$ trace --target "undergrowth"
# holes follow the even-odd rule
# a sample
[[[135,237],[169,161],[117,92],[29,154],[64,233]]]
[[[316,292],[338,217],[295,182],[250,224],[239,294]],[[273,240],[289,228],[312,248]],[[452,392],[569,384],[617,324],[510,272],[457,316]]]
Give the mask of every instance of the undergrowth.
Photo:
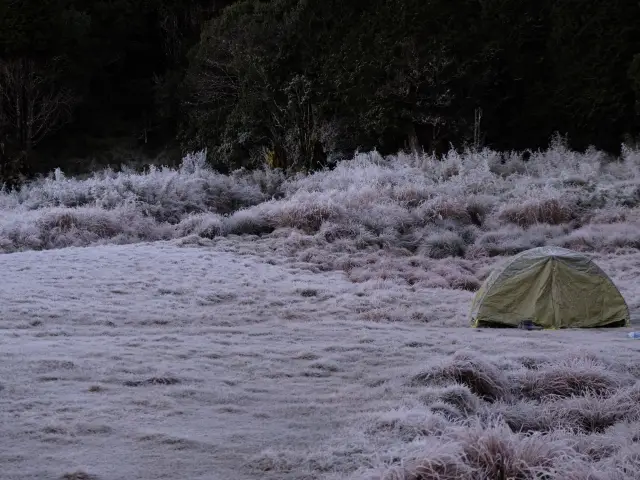
[[[412,285],[474,290],[479,284],[473,262],[483,258],[513,254],[535,246],[556,245],[578,250],[604,252],[640,247],[640,152],[625,148],[621,157],[613,159],[598,151],[573,152],[557,141],[545,151],[518,153],[487,150],[461,153],[452,151],[443,157],[401,154],[384,158],[375,152],[359,154],[330,170],[286,178],[280,170],[238,171],[226,176],[210,170],[201,154],[188,155],[178,169],[151,167],[141,173],[125,168],[121,171],[103,170],[87,178],[68,178],[58,170],[15,191],[0,190],[0,252],[8,253],[26,250],[192,238],[221,239],[237,236],[269,244],[280,255],[322,270],[343,269],[356,281],[363,281],[369,266],[392,257],[398,260],[385,271]],[[416,266],[442,271],[433,275],[421,275]]]

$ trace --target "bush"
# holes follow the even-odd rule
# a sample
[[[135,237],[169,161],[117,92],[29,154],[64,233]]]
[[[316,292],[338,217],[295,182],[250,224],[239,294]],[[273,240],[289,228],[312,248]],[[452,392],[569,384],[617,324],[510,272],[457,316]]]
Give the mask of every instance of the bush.
[[[401,277],[411,284],[474,290],[479,286],[477,272],[450,269],[449,259],[457,257],[474,260],[495,256],[511,255],[536,246],[559,245],[580,250],[606,251],[640,247],[640,233],[635,223],[637,208],[624,205],[640,185],[633,175],[639,170],[632,150],[626,150],[624,159],[614,168],[597,152],[573,153],[558,144],[545,151],[532,153],[527,163],[526,176],[519,172],[495,174],[493,170],[501,155],[489,150],[461,153],[452,150],[441,158],[401,154],[385,157],[375,152],[356,155],[328,170],[286,177],[281,170],[237,170],[225,176],[208,168],[204,154],[187,155],[178,169],[150,167],[139,173],[123,167],[122,171],[104,170],[84,179],[66,177],[58,170],[15,191],[0,191],[0,249],[5,252],[24,249],[117,242],[130,242],[198,235],[207,238],[230,235],[271,236],[275,231],[294,230],[310,238],[316,253],[310,253],[307,243],[291,242],[278,250],[292,259],[306,257],[323,269],[342,268],[340,257],[362,252],[365,256],[380,250],[394,258],[384,275]],[[423,259],[438,260],[420,267],[430,269],[429,275],[410,264]],[[522,154],[510,152],[506,163],[523,161]],[[579,175],[588,182],[577,186],[568,180]],[[42,229],[52,228],[59,241],[45,236]],[[369,277],[378,277],[382,272],[370,272]],[[362,271],[351,276],[355,279],[364,276]]]

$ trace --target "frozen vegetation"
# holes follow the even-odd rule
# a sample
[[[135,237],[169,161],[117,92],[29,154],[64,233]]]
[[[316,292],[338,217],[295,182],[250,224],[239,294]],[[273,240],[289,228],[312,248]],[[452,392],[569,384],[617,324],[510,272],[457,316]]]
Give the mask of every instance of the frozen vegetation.
[[[226,177],[208,169],[199,155],[188,156],[179,170],[103,171],[84,179],[66,178],[60,170],[17,191],[0,193],[0,431],[1,479],[120,479],[461,480],[507,479],[628,480],[640,478],[640,343],[626,337],[627,329],[537,332],[467,328],[468,301],[492,267],[504,257],[535,246],[554,245],[589,252],[620,288],[637,322],[640,303],[640,151],[625,149],[621,158],[610,158],[598,151],[572,152],[556,141],[547,151],[526,153],[452,152],[440,161],[425,155],[360,154],[328,171],[288,178],[278,171],[236,172]]]

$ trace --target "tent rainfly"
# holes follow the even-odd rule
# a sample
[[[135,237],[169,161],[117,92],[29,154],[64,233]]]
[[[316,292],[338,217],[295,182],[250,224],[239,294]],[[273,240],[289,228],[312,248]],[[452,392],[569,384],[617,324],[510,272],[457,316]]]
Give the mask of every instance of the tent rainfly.
[[[548,329],[596,327],[622,327],[630,325],[629,308],[619,291],[610,278],[586,255],[562,248],[552,247],[540,247],[525,251],[511,258],[490,274],[477,293],[473,301],[470,314],[471,327],[516,327],[526,322]]]

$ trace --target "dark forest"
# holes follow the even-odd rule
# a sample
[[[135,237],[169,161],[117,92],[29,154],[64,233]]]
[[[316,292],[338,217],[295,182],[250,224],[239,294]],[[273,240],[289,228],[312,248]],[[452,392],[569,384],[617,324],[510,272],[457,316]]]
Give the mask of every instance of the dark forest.
[[[107,160],[111,151],[171,158],[206,147],[210,164],[222,171],[265,164],[292,170],[312,170],[356,151],[376,149],[384,154],[410,148],[439,153],[454,148],[487,146],[499,150],[544,149],[555,132],[567,137],[570,147],[580,150],[591,145],[615,154],[623,143],[636,141],[639,129],[640,93],[640,2],[624,0],[377,0],[341,2],[335,0],[213,1],[144,0],[0,0],[0,181],[46,172],[57,166],[79,173],[89,168],[89,158]]]

